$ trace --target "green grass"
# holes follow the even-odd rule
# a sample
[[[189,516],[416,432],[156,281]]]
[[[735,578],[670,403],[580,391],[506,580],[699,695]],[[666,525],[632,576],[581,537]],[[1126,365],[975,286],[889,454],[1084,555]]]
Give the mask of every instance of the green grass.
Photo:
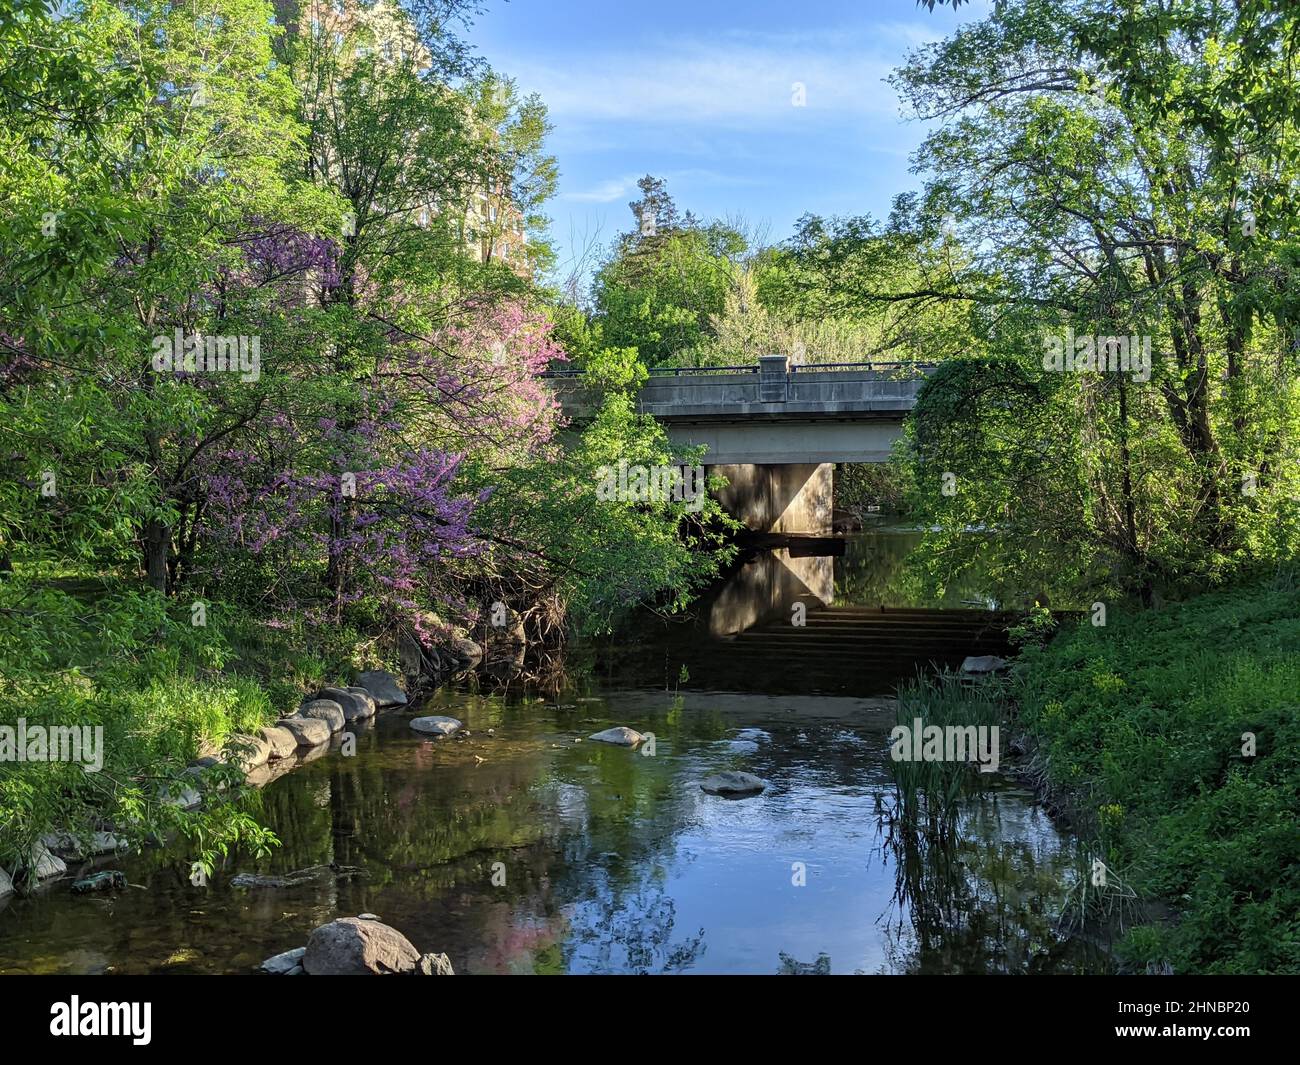
[[[1121,944],[1121,956],[1136,965],[1169,963],[1177,973],[1300,973],[1300,589],[1288,578],[1261,585],[1207,594],[1156,610],[1124,614],[1113,609],[1105,628],[1085,622],[1060,634],[1043,649],[1027,649],[1016,666],[1013,687],[1022,725],[1036,738],[1049,785],[1067,803],[1084,838],[1097,840],[1108,865],[1119,871],[1142,899],[1166,904],[1178,918],[1136,929]],[[1254,735],[1255,755],[1242,754],[1247,732]]]
[[[230,734],[250,732],[293,710],[303,695],[327,681],[343,680],[351,671],[359,642],[346,630],[311,631],[269,627],[242,609],[210,602],[205,626],[191,625],[189,604],[170,601],[127,582],[99,582],[93,587],[18,578],[0,581],[0,724],[100,726],[104,733],[104,769],[92,774],[72,764],[0,762],[0,866],[12,872],[21,866],[35,841],[49,832],[83,833],[110,824],[140,840],[179,831],[200,842],[195,856],[206,862],[237,843],[257,847],[271,841],[249,812],[256,803],[229,787],[197,813],[184,812],[160,802],[160,788],[180,789],[180,773],[203,750],[220,749]]]

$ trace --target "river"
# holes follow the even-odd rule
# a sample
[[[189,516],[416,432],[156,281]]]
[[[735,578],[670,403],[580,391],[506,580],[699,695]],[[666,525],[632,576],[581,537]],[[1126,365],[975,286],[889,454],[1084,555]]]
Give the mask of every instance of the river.
[[[359,733],[355,757],[328,752],[268,785],[254,800],[283,845],[264,862],[236,855],[203,886],[191,884],[189,856],[179,847],[157,848],[97,865],[124,870],[132,887],[116,897],[72,896],[67,878],[0,910],[0,973],[250,973],[268,956],[302,945],[312,928],[336,917],[373,912],[424,951],[446,951],[458,973],[923,973],[1108,971],[1106,955],[1087,943],[1056,934],[1053,921],[1078,865],[1076,848],[1016,784],[1000,775],[963,802],[956,838],[946,845],[891,832],[890,691],[914,670],[999,648],[1001,636],[976,604],[992,605],[975,581],[931,602],[916,602],[901,566],[918,535],[884,529],[849,538],[830,556],[787,551],[758,553],[686,619],[642,619],[633,637],[576,646],[547,686],[475,676],[433,693],[417,712],[453,715],[466,725],[463,738],[430,740],[406,725],[417,709],[386,713]],[[743,769],[769,782],[762,796],[735,801],[703,793],[698,781],[716,769]],[[655,735],[651,752],[592,743],[586,737],[615,724]],[[230,883],[237,872],[284,873],[314,870],[294,886],[241,888]],[[806,603],[806,624],[797,624],[795,602]]]

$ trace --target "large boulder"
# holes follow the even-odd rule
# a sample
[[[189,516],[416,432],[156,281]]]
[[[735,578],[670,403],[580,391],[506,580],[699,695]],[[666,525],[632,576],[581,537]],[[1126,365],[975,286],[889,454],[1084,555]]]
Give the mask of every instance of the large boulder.
[[[306,948],[297,948],[274,956],[265,960],[260,967],[262,971],[275,975],[286,975],[299,966],[302,959],[306,952]]]
[[[331,735],[330,725],[316,718],[290,717],[277,721],[277,727],[286,729],[293,735],[299,747],[314,748],[328,743]]]
[[[751,774],[737,771],[724,771],[711,775],[703,780],[700,786],[706,793],[730,797],[742,797],[760,794],[767,786],[765,781]]]
[[[356,685],[369,693],[379,708],[407,705],[408,699],[401,687],[397,677],[387,671],[379,670],[371,670],[359,673],[356,679]]]
[[[591,735],[588,739],[598,742],[629,747],[634,747],[643,741],[645,737],[631,728],[624,726],[618,726]]]
[[[433,715],[416,718],[410,721],[410,727],[418,732],[438,736],[445,736],[453,734],[462,727],[462,722],[452,717],[439,715]]]
[[[283,727],[273,726],[259,729],[257,735],[267,743],[270,754],[270,759],[275,760],[291,757],[297,749],[297,741],[293,733]]]
[[[4,869],[0,869],[0,899],[12,893],[14,889],[11,877]]]
[[[316,928],[310,936],[301,962],[306,973],[312,975],[378,975],[415,973],[422,955],[400,932],[381,922],[354,918],[342,918]]]
[[[240,734],[234,734],[229,737],[227,744],[230,760],[247,773],[263,765],[269,760],[271,751],[270,745],[263,737]]]
[[[455,975],[451,962],[447,954],[443,953],[429,953],[421,956],[415,970],[415,975]]]
[[[322,690],[317,699],[333,700],[341,709],[346,722],[356,721],[373,715],[375,711],[375,704],[368,694],[361,690],[355,691],[344,688],[329,687]]]
[[[351,721],[363,718],[372,717],[378,712],[379,704],[368,690],[360,686],[349,686],[343,690],[353,695],[362,705],[354,717],[347,718]]]
[[[326,697],[305,701],[297,712],[297,716],[304,718],[312,718],[322,721],[327,724],[331,732],[341,731],[347,723],[343,707],[338,700]]]

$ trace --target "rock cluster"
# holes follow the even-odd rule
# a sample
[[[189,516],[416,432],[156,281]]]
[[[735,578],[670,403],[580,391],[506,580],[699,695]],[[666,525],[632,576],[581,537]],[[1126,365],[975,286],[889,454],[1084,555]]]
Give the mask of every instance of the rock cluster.
[[[262,963],[261,971],[275,975],[455,975],[447,954],[422,953],[400,932],[368,913],[358,917],[340,918],[318,927],[310,934],[306,946],[275,955]]]

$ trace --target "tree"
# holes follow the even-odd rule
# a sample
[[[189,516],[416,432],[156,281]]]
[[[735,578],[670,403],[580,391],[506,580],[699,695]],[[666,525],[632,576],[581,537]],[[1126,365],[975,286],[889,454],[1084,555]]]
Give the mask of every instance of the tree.
[[[1043,4],[1003,4],[986,19],[914,54],[894,80],[917,115],[946,122],[927,138],[918,158],[929,177],[923,198],[899,203],[903,216],[930,230],[946,215],[971,252],[946,275],[888,299],[957,301],[974,309],[991,352],[1043,372],[1044,344],[1052,340],[1134,337],[1154,353],[1150,375],[1094,372],[1067,375],[1075,451],[1083,460],[1087,491],[1053,496],[1071,522],[1126,587],[1148,594],[1156,584],[1217,578],[1261,555],[1288,553],[1295,466],[1285,458],[1295,447],[1294,325],[1286,297],[1296,220],[1296,176],[1283,146],[1295,136],[1294,106],[1280,105],[1295,37],[1253,5],[1204,7],[1164,19],[1139,6],[1117,21],[1109,5],[1061,0]],[[955,472],[977,497],[995,474],[969,454],[926,452],[919,476],[932,509],[953,506],[931,490],[941,470]],[[1236,89],[1212,108],[1193,105],[1193,85],[1209,86],[1223,69]],[[1259,54],[1260,87],[1252,94],[1232,40]],[[1240,89],[1254,100],[1249,113],[1268,116],[1268,126],[1233,118],[1231,96]],[[990,490],[981,517],[1005,523],[1000,491]]]

